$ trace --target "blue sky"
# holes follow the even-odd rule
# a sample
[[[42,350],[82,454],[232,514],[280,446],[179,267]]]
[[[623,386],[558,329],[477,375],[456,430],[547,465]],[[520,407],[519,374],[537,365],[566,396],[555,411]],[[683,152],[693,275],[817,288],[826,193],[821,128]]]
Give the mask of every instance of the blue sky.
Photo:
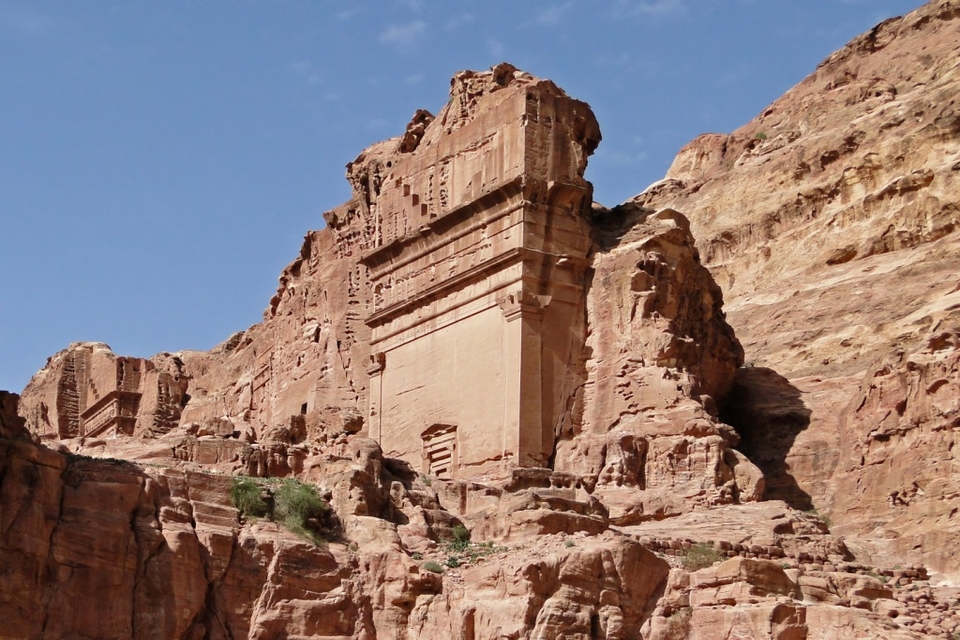
[[[110,2],[0,0],[0,211],[0,388],[19,392],[47,357],[75,341],[104,341],[125,356],[210,347],[261,318],[281,270],[297,253],[305,231],[322,227],[321,213],[350,197],[343,167],[370,143],[400,134],[417,107],[436,112],[445,104],[451,75],[462,68],[484,69],[505,60],[540,77],[551,78],[573,96],[592,104],[605,138],[587,168],[599,202],[614,206],[661,178],[680,147],[701,132],[734,130],[814,69],[824,57],[881,20],[917,8],[919,0],[625,0],[570,2],[417,0],[349,3],[323,0]]]

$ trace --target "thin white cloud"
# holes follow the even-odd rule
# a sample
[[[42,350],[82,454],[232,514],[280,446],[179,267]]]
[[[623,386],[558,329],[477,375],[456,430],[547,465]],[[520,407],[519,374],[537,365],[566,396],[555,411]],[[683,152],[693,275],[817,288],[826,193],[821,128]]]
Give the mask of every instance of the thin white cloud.
[[[597,158],[607,163],[620,166],[636,166],[645,163],[649,158],[649,154],[647,150],[644,138],[641,136],[634,136],[628,140],[621,140],[615,141],[613,145],[609,146],[605,149],[601,148],[597,153]]]
[[[602,55],[597,58],[597,65],[601,67],[608,68],[614,67],[619,68],[626,68],[628,69],[633,67],[634,57],[630,52],[624,51],[620,51],[610,55]]]
[[[726,90],[733,90],[744,87],[749,86],[752,79],[756,77],[756,70],[748,63],[744,62],[739,64],[727,67],[723,72],[714,75],[712,79],[712,84],[717,87]]]
[[[409,23],[389,25],[379,36],[380,43],[383,44],[403,47],[407,47],[412,45],[425,35],[427,26],[425,22],[421,20],[417,20]]]
[[[607,149],[602,156],[600,151],[597,152],[598,159],[605,158],[610,164],[621,166],[634,166],[642,164],[648,160],[648,153],[645,151],[635,151],[631,152],[615,149]]]
[[[493,38],[489,38],[487,42],[487,47],[488,51],[492,57],[497,58],[502,57],[505,51],[505,47],[503,43]]]
[[[564,17],[574,5],[571,1],[566,3],[553,5],[541,11],[535,16],[535,22],[541,25],[548,26],[559,24]]]
[[[323,80],[323,76],[320,70],[315,68],[312,64],[306,61],[299,61],[290,65],[290,69],[292,73],[303,78],[307,85],[313,86],[321,84]]]
[[[404,83],[407,85],[415,85],[421,83],[425,77],[423,73],[417,73],[404,78]]]
[[[678,15],[686,13],[687,9],[686,0],[652,0],[648,1],[642,1],[638,3],[637,8],[641,13],[660,16]]]
[[[446,30],[453,30],[461,26],[474,22],[476,19],[475,15],[471,13],[464,13],[453,17],[446,22],[443,28]]]

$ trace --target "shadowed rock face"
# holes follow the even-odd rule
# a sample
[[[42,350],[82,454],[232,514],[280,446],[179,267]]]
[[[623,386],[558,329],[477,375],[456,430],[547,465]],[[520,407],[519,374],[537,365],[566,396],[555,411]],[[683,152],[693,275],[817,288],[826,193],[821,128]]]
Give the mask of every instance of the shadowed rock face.
[[[707,134],[685,146],[664,179],[633,200],[643,206],[676,208],[687,213],[704,262],[725,290],[728,318],[744,346],[746,361],[757,368],[740,374],[733,405],[723,416],[743,434],[745,450],[768,476],[766,496],[826,510],[847,535],[863,536],[885,549],[923,560],[956,578],[957,522],[942,515],[959,506],[955,490],[957,438],[956,412],[941,398],[956,382],[949,355],[955,350],[949,337],[960,328],[960,128],[960,78],[959,74],[960,2],[937,0],[904,17],[887,20],[826,59],[815,72],[731,135]],[[935,537],[923,544],[921,532]]]
[[[19,395],[4,391],[0,391],[0,437],[11,438],[24,437],[29,434],[25,428],[25,421],[18,413]]]

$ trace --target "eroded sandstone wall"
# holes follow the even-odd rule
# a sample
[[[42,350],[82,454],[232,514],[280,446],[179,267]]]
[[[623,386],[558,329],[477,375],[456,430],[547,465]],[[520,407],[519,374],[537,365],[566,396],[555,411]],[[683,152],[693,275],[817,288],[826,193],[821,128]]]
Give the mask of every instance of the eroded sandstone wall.
[[[723,402],[742,359],[742,349],[722,313],[722,293],[700,261],[686,217],[673,210],[654,211],[627,205],[610,211],[598,210],[593,227],[596,244],[587,304],[587,320],[590,331],[587,341],[586,378],[580,398],[582,417],[562,437],[557,449],[556,468],[581,474],[610,508],[613,521],[623,524],[680,513],[698,505],[757,500],[763,492],[762,473],[734,449],[739,436],[717,418],[717,402]]]
[[[153,436],[164,434],[179,425],[181,412],[186,402],[187,379],[182,370],[183,362],[169,354],[160,354],[149,359],[117,356],[103,343],[76,343],[51,357],[46,367],[36,374],[25,390],[21,403],[21,410],[31,431],[41,436],[54,438],[95,437],[122,435]]]
[[[629,538],[611,534],[565,547],[556,540],[538,553],[504,548],[498,562],[479,563],[447,577],[424,567],[406,552],[396,522],[414,520],[429,487],[407,489],[385,469],[376,444],[362,456],[331,457],[321,485],[328,488],[347,540],[320,546],[267,521],[244,521],[230,502],[231,477],[169,468],[142,468],[126,461],[105,461],[52,451],[15,436],[15,396],[4,394],[0,441],[0,568],[5,578],[0,603],[3,636],[22,638],[100,637],[153,638],[339,638],[426,637],[492,638],[504,635],[590,637],[599,632],[610,638],[638,632],[669,572],[666,563]],[[396,513],[386,517],[392,499]]]
[[[0,607],[4,636],[38,638],[89,637],[168,638],[346,638],[437,637],[469,639],[566,637],[580,639],[712,637],[718,632],[757,638],[828,638],[856,632],[870,637],[919,638],[928,627],[904,616],[902,625],[883,613],[908,611],[876,576],[849,572],[784,569],[784,561],[741,557],[740,544],[727,561],[703,569],[683,569],[646,549],[650,544],[616,531],[542,534],[516,545],[471,547],[480,555],[463,554],[462,565],[435,570],[449,551],[423,549],[429,561],[409,552],[412,531],[427,513],[438,519],[437,492],[381,457],[375,443],[358,438],[347,456],[331,456],[321,482],[342,525],[341,538],[321,547],[267,521],[245,521],[229,502],[231,477],[159,466],[146,468],[124,461],[99,460],[55,452],[10,434],[9,412],[4,412],[0,437],[0,565],[4,578]],[[737,525],[706,509],[693,512],[681,530],[688,535],[714,515],[722,540],[738,535],[738,526],[796,555],[811,547],[811,516],[791,515],[782,504],[755,505],[762,513],[725,512]],[[526,506],[502,512],[499,523],[521,523],[535,511]],[[570,518],[554,505],[540,517]],[[528,491],[527,501],[547,499],[549,491]],[[4,407],[12,407],[15,397],[3,395]]]
[[[525,283],[553,282],[551,272],[582,275],[582,296],[554,320],[567,334],[547,337],[541,350],[540,406],[558,402],[542,423],[542,439],[558,442],[547,468],[517,468],[495,481],[438,479],[382,453],[365,418],[378,359],[369,318],[429,289],[431,275],[411,268],[406,287],[378,291],[368,258],[393,244],[428,247],[431,213],[505,193],[497,177],[515,170],[510,142],[491,138],[457,160],[425,152],[443,148],[443,136],[483,123],[486,103],[515,100],[514,89],[537,85],[549,99],[536,107],[516,105],[530,132],[557,115],[554,87],[499,65],[489,73],[460,75],[447,107],[436,117],[418,111],[404,135],[366,149],[347,170],[354,198],[326,214],[327,229],[307,234],[299,256],[285,269],[262,322],[206,353],[190,352],[150,359],[158,369],[175,364],[185,384],[179,427],[134,438],[80,437],[80,390],[89,387],[76,372],[76,349],[52,360],[24,395],[26,423],[35,434],[64,433],[59,453],[32,444],[9,413],[13,398],[0,395],[0,570],[11,587],[0,591],[0,615],[14,635],[28,637],[256,637],[653,638],[696,637],[827,638],[850,634],[910,638],[957,628],[956,595],[931,589],[922,567],[876,568],[850,561],[873,555],[882,536],[891,553],[924,557],[941,570],[954,561],[952,441],[957,425],[952,291],[940,290],[927,279],[951,260],[952,235],[862,259],[829,258],[830,274],[797,289],[797,300],[872,297],[856,278],[908,279],[918,285],[911,318],[930,330],[927,342],[902,337],[903,353],[864,371],[842,357],[838,377],[797,379],[772,368],[791,345],[736,375],[744,355],[722,310],[722,296],[705,265],[716,267],[720,252],[697,249],[683,207],[700,205],[683,184],[660,185],[624,207],[581,211],[587,186],[515,182],[508,195],[540,207],[555,200],[584,215],[571,227],[556,220],[516,227],[546,247],[550,231],[575,232],[583,254],[522,263],[518,277]],[[316,486],[330,504],[330,545],[317,547],[272,522],[245,520],[229,502],[231,478],[220,474],[299,478]],[[784,492],[786,461],[799,473],[792,488],[840,506],[834,524],[851,542],[830,535],[826,520],[778,502],[748,504],[764,494],[764,475],[736,447],[747,449]],[[594,136],[589,126],[548,129],[565,151],[536,157],[538,175],[580,179]],[[941,29],[955,19],[946,2],[902,22],[915,31]],[[519,314],[554,302],[549,290],[502,300]],[[96,368],[122,389],[115,356],[98,345]],[[713,567],[684,567],[698,541],[714,550]],[[466,525],[474,540],[462,554],[449,547],[456,525]],[[854,309],[865,318],[900,317],[879,302]],[[785,299],[782,280],[773,298],[737,296],[735,308]],[[409,180],[393,175],[398,157],[418,158]],[[748,415],[755,431],[725,425],[720,416]],[[796,320],[745,315],[773,331]],[[722,174],[697,186],[722,201]],[[395,201],[424,219],[387,215]],[[472,259],[466,245],[450,268],[454,274]],[[662,206],[665,193],[680,199],[679,209]],[[843,394],[852,388],[857,401],[844,410]],[[806,323],[831,315],[812,307]],[[872,52],[890,39],[867,37]],[[824,483],[823,464],[839,471]],[[875,527],[893,508],[897,518]],[[736,374],[732,403],[724,402]],[[792,438],[775,437],[785,424]],[[758,390],[772,406],[755,403]],[[875,261],[897,253],[897,263]]]
[[[929,348],[960,328],[960,188],[960,78],[957,74],[960,6],[956,0],[934,0],[908,15],[883,22],[826,59],[816,71],[731,135],[706,134],[682,148],[666,177],[633,200],[647,207],[675,207],[687,214],[704,262],[724,289],[728,318],[744,346],[748,368],[740,370],[729,412],[723,415],[743,434],[742,448],[767,474],[767,498],[783,498],[799,508],[827,511],[839,529],[915,560],[923,558],[955,577],[955,522],[941,515],[958,505],[955,492],[941,488],[955,483],[958,430],[955,409],[943,403],[940,389],[952,389],[956,379],[951,367],[927,371],[927,359],[946,358],[952,347]],[[903,387],[921,371],[932,379],[922,388]],[[937,539],[929,545],[915,543],[921,530]],[[903,543],[890,543],[906,533],[904,513],[912,523]],[[921,470],[921,456],[931,463]]]
[[[590,209],[591,187],[584,177],[587,158],[601,138],[589,106],[567,96],[561,89],[503,63],[484,73],[462,72],[452,79],[450,102],[435,116],[419,110],[403,136],[372,145],[347,166],[354,198],[326,214],[327,229],[307,233],[299,257],[287,267],[261,323],[235,335],[208,353],[187,351],[146,361],[177,366],[179,423],[158,391],[143,392],[137,421],[180,425],[171,442],[148,446],[153,453],[170,446],[176,457],[252,474],[301,474],[309,465],[313,445],[360,431],[428,476],[508,478],[513,467],[550,467],[584,476],[587,485],[631,494],[615,517],[639,519],[680,512],[695,505],[755,499],[763,484],[759,472],[734,450],[738,436],[716,417],[742,358],[739,345],[723,317],[721,292],[701,264],[686,220],[681,213],[632,207]],[[31,430],[67,438],[97,436],[68,421],[85,410],[91,369],[126,362],[101,346],[80,345],[57,356],[29,387],[23,403]],[[51,423],[49,407],[74,407],[60,411]]]
[[[545,467],[553,451],[554,433],[575,388],[585,331],[583,319],[583,279],[590,242],[587,221],[592,189],[583,177],[587,157],[600,141],[599,127],[587,104],[570,98],[551,82],[537,79],[504,63],[485,73],[458,73],[452,81],[451,100],[434,120],[421,113],[392,154],[367,153],[350,167],[376,177],[369,199],[375,230],[374,247],[363,256],[374,293],[370,318],[372,360],[369,432],[391,456],[422,463],[423,473],[445,477],[475,477],[506,472],[514,466]]]

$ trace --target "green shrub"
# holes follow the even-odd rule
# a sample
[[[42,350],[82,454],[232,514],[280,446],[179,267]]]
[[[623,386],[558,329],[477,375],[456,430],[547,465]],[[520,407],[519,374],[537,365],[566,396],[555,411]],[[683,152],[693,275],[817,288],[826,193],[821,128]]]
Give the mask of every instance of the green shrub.
[[[263,489],[257,482],[249,478],[234,478],[230,493],[232,503],[240,512],[244,517],[264,517],[268,515],[269,511],[267,503],[263,500],[262,493]]]
[[[435,573],[443,573],[443,568],[438,562],[434,561],[428,561],[423,564],[423,568],[428,571]]]
[[[133,469],[137,469],[137,464],[127,460],[108,457],[98,457],[85,454],[70,452],[66,452],[67,463],[77,463],[86,461],[112,465],[120,467],[128,467]]]
[[[454,526],[452,532],[453,536],[453,540],[449,545],[450,550],[461,552],[467,549],[470,545],[470,533],[463,525],[459,524]]]
[[[447,557],[445,563],[447,567],[454,568],[459,567],[461,563],[459,557],[454,555],[452,555]]]
[[[803,512],[821,520],[825,524],[828,529],[832,526],[832,521],[828,515],[819,513],[816,508],[811,508]]]
[[[319,496],[315,487],[292,479],[283,480],[277,489],[276,480],[272,481],[273,487],[268,487],[253,478],[234,478],[231,490],[231,501],[244,517],[267,517],[271,520],[279,522],[291,531],[309,539],[318,544],[322,542],[317,533],[306,526],[309,519],[321,517],[328,508],[326,504]],[[273,497],[271,502],[265,501],[263,495],[265,491]]]
[[[284,481],[274,495],[275,504],[274,509],[274,517],[296,533],[306,529],[306,524],[309,519],[320,517],[328,507],[318,494],[314,486],[290,479]]]
[[[682,564],[686,570],[693,571],[711,566],[726,558],[710,544],[704,543],[696,543],[686,550],[682,558]]]
[[[759,132],[755,134],[755,139],[762,141],[762,140],[766,140],[768,137],[766,133],[764,132]]]
[[[498,553],[509,550],[507,547],[499,546],[495,546],[491,540],[477,543],[470,543],[470,546],[460,553],[471,560],[479,560],[494,553]]]

